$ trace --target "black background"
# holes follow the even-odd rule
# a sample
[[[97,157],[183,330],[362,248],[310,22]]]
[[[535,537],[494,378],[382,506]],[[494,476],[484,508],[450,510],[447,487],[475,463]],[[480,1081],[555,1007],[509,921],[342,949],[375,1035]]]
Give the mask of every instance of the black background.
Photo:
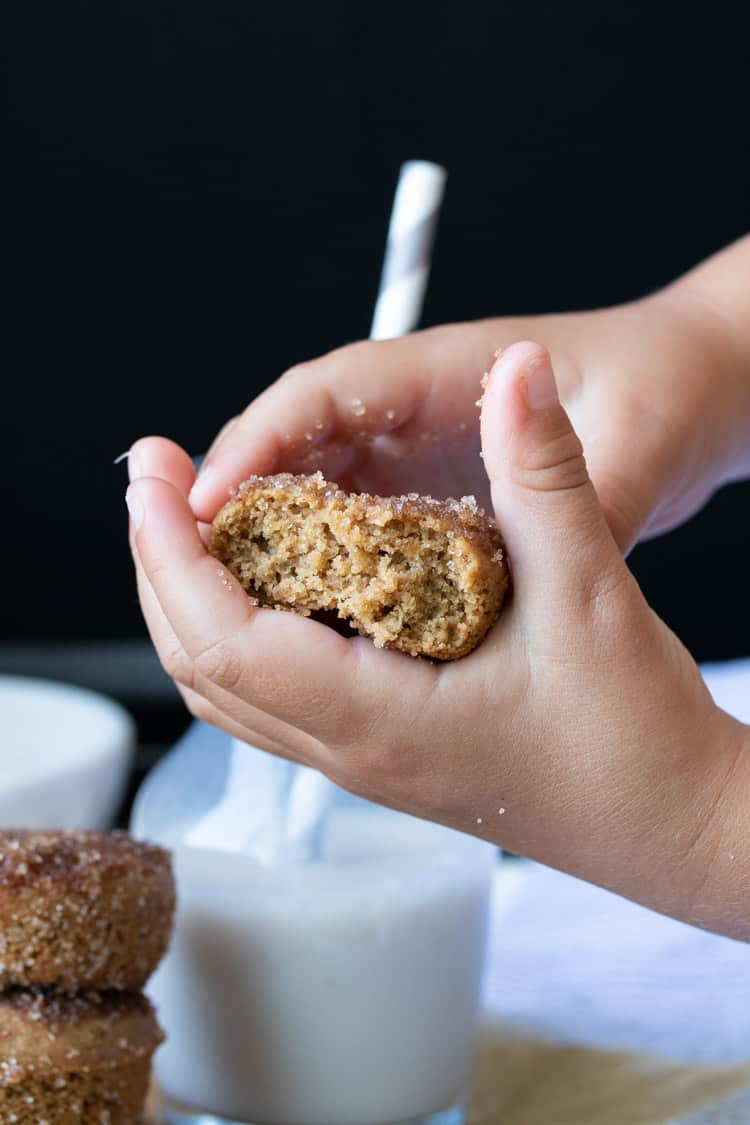
[[[390,4],[368,0],[268,5],[153,1],[148,4],[12,4],[5,39],[9,76],[9,200],[5,208],[9,322],[2,415],[4,558],[3,641],[142,635],[125,536],[124,469],[111,460],[144,432],[166,433],[198,453],[220,425],[291,363],[367,334],[395,177],[401,160],[419,156],[443,162],[451,173],[423,323],[604,305],[649,292],[749,228],[748,5],[516,3]],[[750,599],[747,592],[748,484],[727,489],[687,528],[636,550],[631,563],[650,600],[700,659],[733,656],[750,649]]]

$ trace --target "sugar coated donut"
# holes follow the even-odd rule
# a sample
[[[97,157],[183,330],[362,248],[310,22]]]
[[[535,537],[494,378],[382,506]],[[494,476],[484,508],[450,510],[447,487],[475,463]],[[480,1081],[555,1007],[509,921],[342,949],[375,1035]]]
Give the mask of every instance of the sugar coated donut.
[[[211,554],[236,577],[256,604],[292,609],[305,615],[318,611],[333,611],[380,647],[392,647],[413,655],[448,661],[466,655],[480,643],[500,611],[510,578],[501,533],[470,496],[457,500],[437,500],[414,493],[392,498],[346,493],[317,473],[312,476],[279,475],[249,478],[214,518],[210,544]]]
[[[15,986],[54,987],[63,990],[139,990],[166,951],[174,913],[175,893],[170,857],[164,849],[134,840],[122,833],[0,830],[0,990]]]
[[[115,992],[69,995],[29,990],[10,990],[0,996],[0,1122],[21,1125],[131,1125],[138,1121],[148,1090],[151,1056],[163,1038],[150,1003],[141,995]]]

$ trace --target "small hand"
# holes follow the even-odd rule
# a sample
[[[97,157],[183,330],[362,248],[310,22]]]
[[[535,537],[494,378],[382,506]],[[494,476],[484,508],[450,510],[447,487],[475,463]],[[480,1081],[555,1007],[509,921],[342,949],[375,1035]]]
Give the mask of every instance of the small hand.
[[[626,552],[640,537],[656,534],[691,516],[730,474],[727,428],[734,408],[731,395],[720,393],[727,357],[714,346],[715,335],[706,329],[707,312],[699,301],[676,301],[671,291],[611,310],[554,316],[489,320],[428,330],[399,340],[357,343],[289,371],[221,431],[190,496],[197,517],[211,520],[233,486],[252,473],[321,471],[347,489],[387,494],[417,491],[439,496],[474,494],[483,505],[489,502],[487,480],[479,455],[479,378],[496,348],[526,336],[541,340],[551,352],[562,399],[581,437],[591,475],[610,527],[621,549]]]
[[[503,529],[514,568],[514,597],[485,641],[470,657],[442,666],[377,649],[364,638],[348,640],[312,620],[252,607],[240,586],[207,553],[186,496],[191,477],[184,453],[151,438],[135,446],[132,468],[165,476],[136,478],[128,493],[144,612],[166,669],[184,687],[193,713],[269,749],[312,764],[341,785],[379,802],[469,831],[700,924],[750,937],[745,912],[728,891],[744,868],[722,869],[723,848],[740,853],[741,822],[726,814],[727,790],[747,735],[743,728],[715,708],[689,655],[646,605],[606,524],[569,419],[557,400],[548,354],[535,344],[511,346],[493,368],[482,411],[483,462],[495,514]]]

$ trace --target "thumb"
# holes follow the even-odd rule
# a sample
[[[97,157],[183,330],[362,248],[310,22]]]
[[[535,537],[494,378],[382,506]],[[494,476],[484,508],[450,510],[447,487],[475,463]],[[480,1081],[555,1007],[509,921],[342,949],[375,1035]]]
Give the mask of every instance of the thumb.
[[[626,569],[605,520],[584,461],[582,446],[559,399],[549,353],[538,344],[523,341],[508,348],[493,365],[482,404],[481,428],[484,465],[490,482],[494,512],[505,539],[514,574],[514,590],[522,601],[527,589],[533,589],[534,604],[549,604],[548,598],[592,602],[601,590],[618,584]]]

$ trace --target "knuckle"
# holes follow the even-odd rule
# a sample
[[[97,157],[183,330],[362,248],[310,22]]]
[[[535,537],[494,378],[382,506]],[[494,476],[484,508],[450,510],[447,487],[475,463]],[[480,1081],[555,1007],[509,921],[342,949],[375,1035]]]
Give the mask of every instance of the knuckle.
[[[341,358],[345,358],[349,362],[357,362],[361,360],[368,360],[376,353],[382,351],[381,342],[368,340],[359,340],[350,343],[339,349],[337,353]]]
[[[234,646],[226,640],[221,640],[211,645],[198,654],[193,661],[195,669],[204,678],[216,686],[230,693],[236,692],[242,682],[244,673],[243,664]]]
[[[165,672],[173,681],[190,691],[194,690],[195,682],[195,670],[192,662],[180,646],[175,646],[160,654],[160,661]]]
[[[307,383],[312,380],[324,380],[333,386],[339,378],[348,379],[353,369],[362,366],[366,368],[374,353],[383,343],[366,340],[359,340],[345,345],[316,358],[298,363],[287,370],[282,377],[283,381]]]
[[[280,380],[281,383],[307,383],[314,378],[318,376],[319,372],[317,366],[323,360],[312,360],[299,362],[285,371]]]
[[[558,434],[528,450],[513,468],[514,482],[531,491],[562,491],[580,488],[589,483],[588,472],[581,442],[574,432],[566,428],[565,432]]]
[[[620,566],[608,567],[589,577],[584,585],[583,596],[587,607],[591,610],[596,612],[606,607],[610,608],[615,600],[619,599],[620,595],[627,592],[634,580],[624,563]]]

